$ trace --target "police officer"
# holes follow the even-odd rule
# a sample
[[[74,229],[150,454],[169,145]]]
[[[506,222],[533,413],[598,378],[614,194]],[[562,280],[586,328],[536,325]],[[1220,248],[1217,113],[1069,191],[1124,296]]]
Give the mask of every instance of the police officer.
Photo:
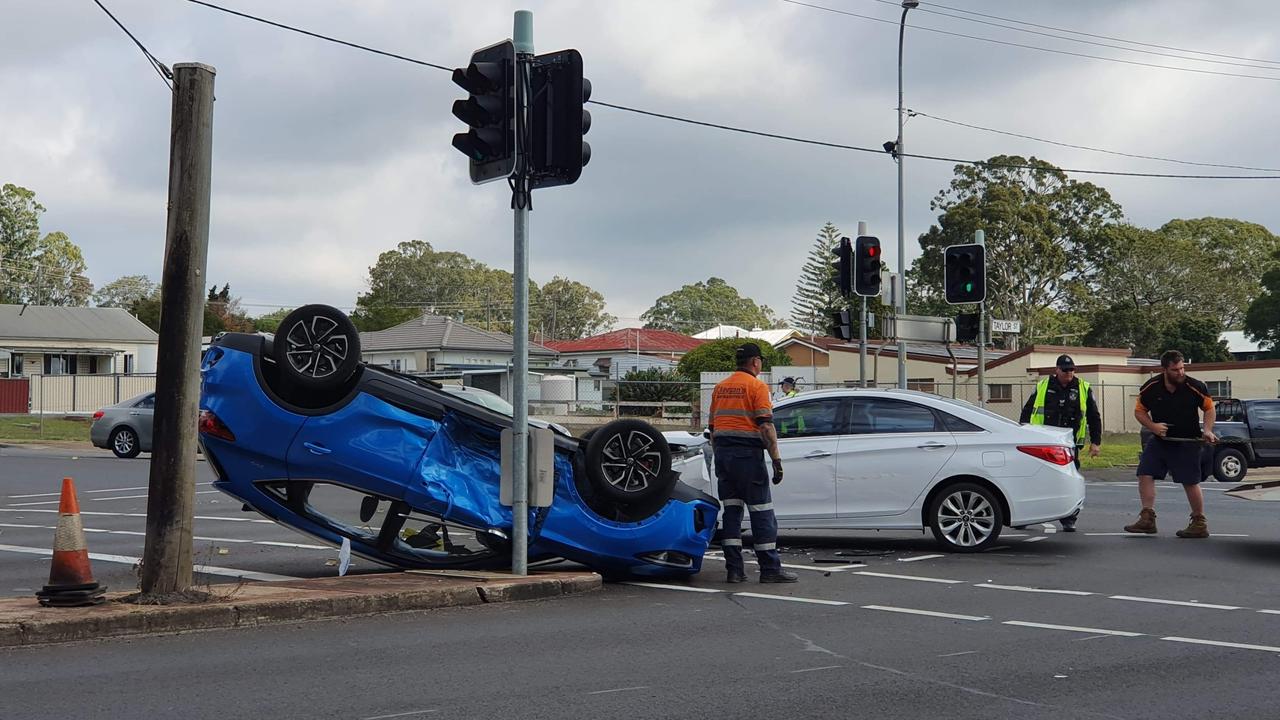
[[[795,583],[799,576],[782,569],[780,556],[776,549],[777,521],[772,506],[768,475],[764,462],[764,450],[772,457],[773,484],[782,483],[783,472],[772,415],[768,386],[757,377],[764,366],[760,347],[754,343],[745,343],[736,350],[737,371],[714,387],[710,410],[710,427],[719,497],[723,506],[722,546],[727,568],[727,583],[741,583],[747,580],[742,553],[741,528],[744,508],[749,511],[755,553],[760,569],[760,583]]]
[[[1040,380],[1037,384],[1035,394],[1029,398],[1021,413],[1020,422],[1036,425],[1047,425],[1074,429],[1077,450],[1075,462],[1077,469],[1080,465],[1079,454],[1088,438],[1090,456],[1098,457],[1102,428],[1101,417],[1089,383],[1075,376],[1075,364],[1071,357],[1064,354],[1057,358],[1053,374]],[[1078,513],[1060,521],[1065,532],[1074,532]]]
[[[776,399],[781,400],[793,397],[799,394],[796,388],[796,382],[794,377],[784,377],[779,384],[779,392]]]

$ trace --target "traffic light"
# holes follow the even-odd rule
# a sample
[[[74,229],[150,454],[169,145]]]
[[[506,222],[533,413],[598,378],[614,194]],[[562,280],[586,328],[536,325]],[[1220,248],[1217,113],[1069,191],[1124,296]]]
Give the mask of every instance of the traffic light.
[[[956,332],[956,342],[975,342],[979,338],[980,317],[980,313],[961,313],[954,317]]]
[[[867,236],[861,236],[856,239],[854,254],[854,274],[853,279],[854,291],[858,296],[871,297],[878,296],[881,291],[881,246],[878,238]]]
[[[478,184],[508,177],[514,172],[516,155],[515,132],[515,53],[512,41],[507,40],[474,52],[468,67],[453,70],[453,81],[470,94],[468,99],[455,101],[451,112],[470,127],[468,132],[455,134],[451,144],[469,158],[471,182]]]
[[[981,243],[947,246],[944,251],[944,285],[946,302],[950,304],[966,304],[983,302],[986,296],[985,273],[985,248]]]
[[[848,297],[853,291],[853,244],[849,237],[841,237],[836,250],[836,260],[834,264],[837,286],[841,297]]]
[[[830,335],[844,340],[848,340],[852,339],[852,317],[850,311],[846,310],[836,311],[831,313],[832,326],[828,329]]]
[[[582,137],[590,130],[591,114],[583,108],[591,93],[591,82],[583,76],[583,58],[577,50],[569,49],[534,57],[531,69],[530,128],[530,161],[531,189],[571,184],[579,179],[582,169],[591,159],[591,147]]]

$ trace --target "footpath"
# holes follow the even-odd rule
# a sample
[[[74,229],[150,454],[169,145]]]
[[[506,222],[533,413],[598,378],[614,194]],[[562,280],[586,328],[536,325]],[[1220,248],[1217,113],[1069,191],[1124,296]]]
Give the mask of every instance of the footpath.
[[[207,602],[163,605],[143,605],[119,601],[132,593],[108,593],[104,604],[84,607],[42,607],[35,597],[0,599],[0,648],[213,629],[250,628],[271,624],[541,599],[593,591],[602,587],[602,577],[592,572],[541,572],[523,577],[508,574],[454,571],[410,571],[393,573],[214,586],[207,588],[213,597]]]

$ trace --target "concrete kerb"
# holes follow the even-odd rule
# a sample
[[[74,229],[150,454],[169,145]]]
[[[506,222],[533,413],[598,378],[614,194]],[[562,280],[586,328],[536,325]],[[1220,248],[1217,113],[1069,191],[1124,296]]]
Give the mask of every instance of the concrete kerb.
[[[247,583],[241,586],[212,589],[226,593],[220,600],[201,604],[165,605],[138,605],[118,602],[128,593],[109,593],[107,604],[81,608],[41,608],[34,597],[0,599],[0,648],[122,637],[244,627],[249,628],[270,624],[540,599],[597,590],[602,586],[602,578],[593,572],[536,574],[524,578],[489,573],[480,579],[394,573],[269,583]]]

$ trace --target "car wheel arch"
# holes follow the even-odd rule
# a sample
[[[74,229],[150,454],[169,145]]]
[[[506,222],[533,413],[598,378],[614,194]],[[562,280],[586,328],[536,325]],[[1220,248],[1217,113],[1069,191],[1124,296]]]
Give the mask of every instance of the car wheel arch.
[[[960,474],[948,477],[935,483],[925,496],[920,511],[921,525],[923,529],[928,529],[930,525],[929,511],[936,497],[946,491],[949,487],[962,483],[969,483],[981,486],[990,491],[998,501],[1000,510],[1002,514],[1002,525],[1007,526],[1011,519],[1011,509],[1007,498],[999,487],[988,479],[980,476]]]

